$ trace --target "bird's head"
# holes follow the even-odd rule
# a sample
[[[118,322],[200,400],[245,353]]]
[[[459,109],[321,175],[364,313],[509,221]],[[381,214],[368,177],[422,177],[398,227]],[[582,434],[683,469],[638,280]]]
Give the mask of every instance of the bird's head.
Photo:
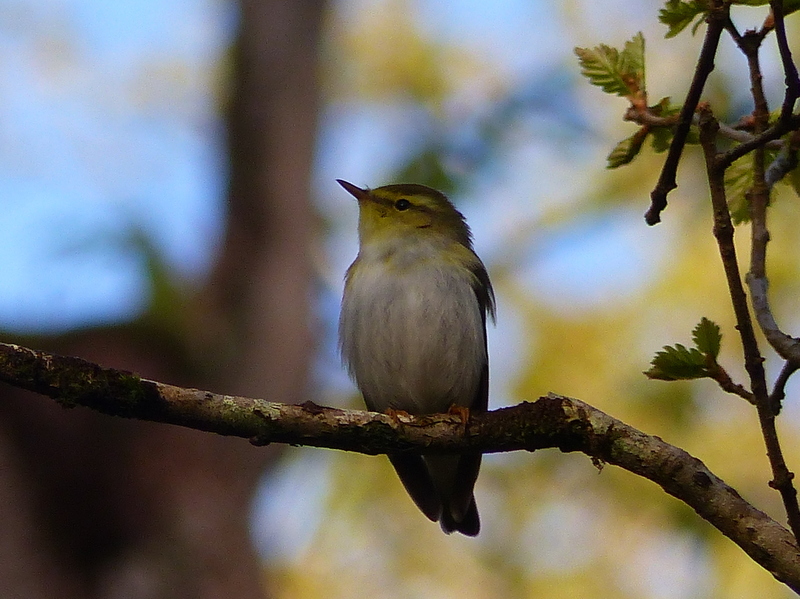
[[[363,189],[343,180],[337,180],[340,185],[359,201],[359,236],[362,244],[403,236],[437,237],[450,239],[470,248],[471,244],[470,231],[463,216],[444,194],[432,188],[418,184],[394,184],[371,189],[367,188]]]

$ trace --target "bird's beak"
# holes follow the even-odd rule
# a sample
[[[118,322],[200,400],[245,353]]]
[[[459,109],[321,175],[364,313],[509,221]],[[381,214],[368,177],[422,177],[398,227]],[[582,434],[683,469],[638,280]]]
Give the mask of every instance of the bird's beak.
[[[349,193],[359,201],[366,199],[369,195],[369,191],[366,189],[362,189],[348,182],[343,180],[337,179],[337,182]]]

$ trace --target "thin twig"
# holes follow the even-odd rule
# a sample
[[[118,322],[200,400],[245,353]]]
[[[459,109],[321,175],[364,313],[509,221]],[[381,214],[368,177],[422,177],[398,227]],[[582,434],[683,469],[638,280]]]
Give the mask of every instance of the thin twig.
[[[651,204],[645,215],[645,222],[651,226],[660,222],[660,214],[667,207],[667,194],[677,187],[676,178],[677,169],[691,125],[693,116],[708,77],[714,68],[714,60],[721,35],[729,19],[729,10],[728,3],[721,0],[712,0],[712,5],[707,20],[708,26],[691,85],[681,110],[677,126],[657,184],[651,194]]]
[[[777,324],[769,303],[766,267],[767,247],[770,237],[767,225],[767,209],[770,193],[770,181],[767,181],[764,159],[764,147],[754,149],[753,174],[753,185],[748,193],[751,221],[751,264],[746,280],[751,293],[751,299],[755,315],[761,329],[770,344],[780,356],[789,361],[800,363],[800,342],[782,331]],[[761,69],[759,64],[758,51],[760,40],[752,40],[754,43],[742,43],[738,45],[747,58],[750,72],[751,88],[755,106],[754,111],[755,131],[757,135],[767,128],[769,111],[763,88]],[[776,32],[782,30],[783,21],[776,12]],[[790,149],[788,151],[789,156],[797,154]],[[770,179],[778,175],[770,173]],[[787,72],[787,81],[791,77]]]
[[[756,162],[754,188],[751,193],[752,244],[751,267],[746,279],[751,293],[753,308],[760,328],[774,350],[791,364],[800,364],[800,341],[783,332],[777,324],[770,306],[768,296],[768,282],[766,274],[766,256],[769,234],[766,222],[770,188],[778,180],[797,166],[797,151],[798,137],[796,133],[791,136],[789,144],[773,162],[766,173],[763,172],[763,157],[761,163]],[[800,81],[786,40],[782,0],[773,0],[771,4],[777,41],[784,69],[786,90],[780,118],[775,127],[787,127],[791,121],[792,112],[800,90]],[[768,117],[757,59],[757,50],[748,51],[742,47],[751,65],[751,78],[754,82],[753,92],[756,103],[757,122],[764,123]],[[763,148],[754,150],[756,159],[763,155]]]
[[[738,159],[759,147],[763,147],[769,142],[776,140],[789,131],[800,129],[800,115],[791,115],[786,124],[781,121],[757,135],[735,147],[719,155],[716,162],[718,168],[726,169],[734,162]]]
[[[737,326],[743,339],[746,363],[746,368],[752,379],[764,380],[762,359],[759,352],[748,309],[746,296],[739,274],[738,262],[733,241],[734,230],[727,204],[724,183],[724,170],[718,168],[716,162],[716,138],[718,130],[718,124],[709,107],[703,107],[700,116],[700,141],[705,157],[714,217],[713,232],[718,244],[737,322]]]
[[[777,42],[784,70],[786,90],[780,117],[772,127],[763,130],[751,140],[747,141],[718,157],[718,166],[724,169],[731,165],[734,161],[759,147],[763,147],[767,143],[777,139],[787,132],[800,128],[800,118],[792,114],[794,105],[800,94],[800,78],[792,57],[786,38],[784,19],[783,0],[772,0],[771,4],[772,10],[759,33],[752,32],[760,41],[771,31],[775,29]],[[740,48],[747,53],[742,46],[743,36],[733,37]]]
[[[796,131],[790,137],[789,143],[783,144],[778,154],[766,170],[765,175],[765,183],[770,190],[781,180],[798,166],[798,137]]]
[[[773,411],[776,415],[780,413],[782,402],[785,397],[785,387],[790,377],[800,368],[800,364],[786,361],[776,381],[772,392],[770,395],[770,401]]]
[[[775,416],[770,403],[763,363],[749,311],[733,242],[734,230],[728,207],[724,182],[724,170],[718,167],[716,144],[718,125],[709,107],[703,107],[700,116],[700,141],[704,154],[714,216],[713,232],[717,241],[744,352],[745,366],[751,382],[751,386],[773,476],[770,486],[778,490],[782,498],[790,527],[796,539],[800,538],[800,508],[797,501],[797,494],[792,484],[793,475],[786,466],[775,428]]]
[[[781,330],[775,319],[769,302],[768,287],[768,280],[766,274],[766,250],[769,239],[769,233],[766,224],[766,200],[758,194],[750,193],[751,209],[751,233],[752,241],[750,270],[747,274],[746,281],[750,291],[753,310],[760,328],[771,346],[781,357],[790,362],[800,364],[800,340],[785,333]]]
[[[766,318],[774,322],[766,294],[766,254],[769,235],[766,219],[770,191],[765,180],[765,170],[764,147],[754,149],[753,172],[753,185],[748,194],[751,216],[751,262],[748,281],[760,281],[762,285],[751,285],[751,290],[764,291],[763,296],[756,298],[757,293],[752,291],[754,308],[759,324]],[[796,538],[800,540],[800,507],[793,482],[794,474],[789,471],[782,453],[775,422],[776,414],[775,406],[767,390],[765,377],[762,388],[761,380],[753,380],[753,375],[764,377],[763,365],[750,375],[761,428],[774,478],[769,484],[781,494],[790,526]],[[760,39],[751,44],[740,44],[741,48],[748,60],[752,94],[754,101],[754,116],[757,134],[768,128],[769,110],[763,87],[759,58]],[[781,338],[789,337],[777,329]],[[759,353],[753,337],[754,352]]]
[[[772,9],[777,42],[785,75],[785,83],[786,89],[779,122],[783,127],[787,126],[793,111],[795,103],[800,93],[800,78],[796,67],[793,61],[790,49],[787,42],[784,19],[784,0],[772,0],[770,4]]]
[[[742,37],[738,30],[738,29],[730,18],[729,13],[724,24],[725,29],[737,45],[741,42]]]
[[[678,123],[679,115],[673,115],[665,117],[657,115],[653,112],[652,107],[646,107],[643,109],[631,105],[623,116],[623,120],[631,122],[651,128],[672,128]],[[738,129],[731,125],[720,122],[719,124],[721,136],[740,143],[750,142],[756,137],[751,133],[744,130]],[[779,139],[774,139],[763,144],[764,148],[776,150],[782,150],[787,147],[783,140]],[[692,116],[692,125],[697,125],[699,120],[698,114]]]
[[[710,369],[710,377],[717,382],[722,389],[727,392],[738,396],[744,399],[753,405],[757,405],[753,394],[740,384],[734,382],[725,369],[715,361]]]
[[[763,271],[758,268],[751,268],[746,277],[746,281],[751,294],[751,301],[756,318],[760,328],[771,346],[783,359],[800,364],[800,340],[783,332],[778,325],[772,312],[768,297],[768,280]],[[763,238],[765,228],[759,223],[753,222],[751,228],[753,237]],[[753,252],[765,252],[766,241],[759,242],[764,248],[753,248]]]

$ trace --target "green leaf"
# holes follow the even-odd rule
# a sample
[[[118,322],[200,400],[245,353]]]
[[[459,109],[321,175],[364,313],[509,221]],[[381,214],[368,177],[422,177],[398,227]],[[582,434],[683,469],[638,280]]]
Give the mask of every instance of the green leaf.
[[[688,348],[679,343],[674,346],[664,346],[662,351],[657,352],[651,363],[651,368],[644,373],[648,378],[668,381],[679,380],[688,380],[702,378],[708,376],[705,356],[697,348]]]
[[[622,52],[609,46],[602,44],[591,49],[578,47],[573,50],[579,59],[582,74],[589,79],[590,83],[601,88],[604,92],[624,97],[645,97],[644,38],[640,31],[630,40],[626,42]]]
[[[784,4],[783,8],[785,16],[798,10],[800,10],[800,0],[784,0]]]
[[[674,132],[673,127],[660,126],[655,128],[655,126],[650,129],[652,149],[657,153],[661,153],[668,150],[673,138]],[[672,105],[669,97],[664,97],[656,104],[650,107],[650,110],[654,115],[665,118],[676,115],[681,111],[681,106]]]
[[[624,48],[620,56],[621,62],[621,71],[628,84],[629,88],[635,83],[634,93],[639,92],[644,93],[646,88],[645,67],[645,41],[642,32],[638,32],[633,38],[625,43]]]
[[[727,199],[732,220],[735,225],[750,222],[749,202],[746,195],[753,185],[754,175],[754,154],[750,153],[737,160],[725,172],[725,186]],[[777,150],[765,150],[765,163],[769,164],[776,158]]]
[[[607,168],[612,169],[629,163],[638,155],[647,136],[648,132],[647,128],[641,127],[634,135],[619,142],[607,157]]]
[[[727,199],[732,220],[735,225],[749,222],[750,218],[749,203],[746,194],[753,184],[753,154],[751,153],[741,158],[735,162],[726,170],[724,179]]]
[[[699,0],[682,1],[680,0],[667,0],[664,7],[659,12],[659,21],[668,26],[668,31],[664,37],[671,38],[677,35],[698,17],[698,21],[693,28],[692,33],[694,34],[699,25],[704,21],[708,11],[707,1]]]
[[[651,146],[656,153],[661,153],[668,150],[673,138],[673,131],[671,128],[663,127],[658,127],[651,130],[652,137]]]
[[[720,350],[722,336],[719,326],[715,323],[707,318],[703,317],[693,331],[692,336],[694,342],[698,350],[704,354],[716,360]]]
[[[654,115],[663,117],[667,117],[679,114],[681,110],[681,105],[672,105],[670,97],[664,97],[656,104],[650,108]]]
[[[592,49],[578,47],[574,50],[579,59],[582,74],[587,77],[592,84],[600,87],[605,92],[625,97],[629,92],[628,86],[619,72],[619,52],[614,48],[602,44]]]

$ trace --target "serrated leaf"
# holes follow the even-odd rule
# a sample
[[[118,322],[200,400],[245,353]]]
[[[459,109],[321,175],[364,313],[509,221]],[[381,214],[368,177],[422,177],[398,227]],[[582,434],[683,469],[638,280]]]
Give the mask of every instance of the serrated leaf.
[[[601,88],[604,92],[624,97],[645,97],[644,38],[640,31],[630,40],[626,42],[622,52],[604,44],[591,48],[583,48],[577,47],[573,50],[579,59],[582,74],[589,79],[590,83]]]
[[[648,132],[647,128],[641,127],[634,135],[619,142],[607,157],[607,168],[612,169],[629,163],[638,155],[647,136]]]
[[[701,0],[682,1],[680,0],[667,0],[664,7],[659,12],[659,21],[668,26],[668,31],[665,35],[666,38],[671,38],[677,35],[698,17],[698,21],[693,28],[692,33],[694,34],[697,28],[704,20],[708,11],[707,3]]]
[[[657,352],[651,363],[651,368],[644,373],[648,378],[668,381],[677,380],[688,380],[707,377],[708,373],[705,356],[696,348],[688,348],[679,343],[674,346],[664,346],[662,351]]]
[[[722,336],[719,325],[706,318],[704,316],[692,332],[692,338],[698,350],[704,354],[710,356],[716,360],[720,350]]]
[[[642,32],[637,32],[632,39],[626,42],[620,57],[621,61],[621,65],[620,69],[632,92],[644,94],[646,89],[645,64],[645,41]]]
[[[594,85],[601,87],[604,92],[624,96],[629,93],[628,86],[619,73],[619,52],[614,48],[602,44],[594,48],[575,48],[575,52],[579,59],[582,74]]]

